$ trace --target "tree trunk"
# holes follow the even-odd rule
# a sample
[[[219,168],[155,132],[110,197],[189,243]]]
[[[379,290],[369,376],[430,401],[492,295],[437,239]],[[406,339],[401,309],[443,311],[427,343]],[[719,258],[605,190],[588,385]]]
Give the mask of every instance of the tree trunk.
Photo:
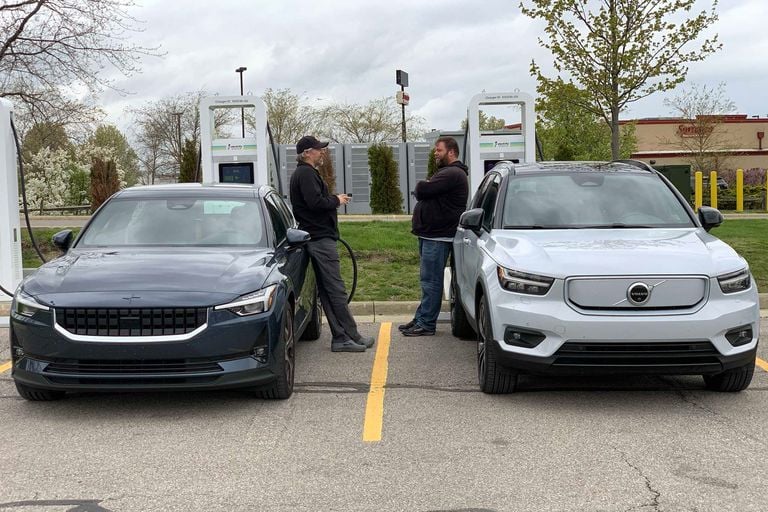
[[[619,109],[612,109],[611,116],[611,147],[612,159],[616,160],[620,159],[620,137],[619,114]]]

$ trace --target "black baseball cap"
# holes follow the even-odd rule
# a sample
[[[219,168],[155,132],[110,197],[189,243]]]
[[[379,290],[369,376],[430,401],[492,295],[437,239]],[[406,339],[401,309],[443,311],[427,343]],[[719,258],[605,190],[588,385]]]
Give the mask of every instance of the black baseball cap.
[[[296,151],[298,155],[309,149],[322,149],[328,146],[329,142],[321,142],[313,136],[303,136],[298,142],[296,146]]]

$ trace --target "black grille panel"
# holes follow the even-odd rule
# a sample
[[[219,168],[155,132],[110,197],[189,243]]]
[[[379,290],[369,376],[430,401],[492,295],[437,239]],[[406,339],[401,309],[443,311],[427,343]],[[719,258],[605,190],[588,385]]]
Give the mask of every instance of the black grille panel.
[[[138,375],[198,373],[223,371],[221,366],[214,362],[199,361],[171,360],[164,361],[94,361],[54,362],[47,365],[44,371],[46,373],[81,375],[110,375],[127,374]]]
[[[140,309],[114,308],[56,308],[56,322],[68,332],[78,335],[101,336],[161,336],[186,334],[205,324],[207,319],[207,308],[144,308]]]
[[[566,342],[555,354],[554,366],[609,366],[613,367],[628,366],[658,366],[720,365],[717,351],[711,343],[707,341],[697,342],[650,343],[635,342],[629,343],[594,342]]]

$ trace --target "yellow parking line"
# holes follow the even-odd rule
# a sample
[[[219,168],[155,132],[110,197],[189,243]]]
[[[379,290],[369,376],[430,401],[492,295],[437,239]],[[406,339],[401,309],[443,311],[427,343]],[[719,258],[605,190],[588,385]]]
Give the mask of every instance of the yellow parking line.
[[[380,328],[377,344],[377,348],[371,376],[370,388],[367,399],[363,433],[363,442],[379,442],[382,436],[383,412],[385,388],[388,370],[388,359],[391,337],[391,322],[383,322]]]
[[[3,373],[11,369],[12,367],[12,363],[11,361],[7,361],[7,362],[0,364],[0,373]]]
[[[757,359],[756,357],[756,365],[765,371],[768,372],[768,362],[758,357]]]

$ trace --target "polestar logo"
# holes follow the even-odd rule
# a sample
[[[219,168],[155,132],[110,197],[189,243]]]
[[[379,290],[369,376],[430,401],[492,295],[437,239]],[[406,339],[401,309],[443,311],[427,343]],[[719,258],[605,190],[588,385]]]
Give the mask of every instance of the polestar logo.
[[[131,297],[124,297],[121,299],[129,301],[128,302],[128,304],[131,304],[132,300],[135,299],[140,299],[141,297],[133,295],[129,296]]]

